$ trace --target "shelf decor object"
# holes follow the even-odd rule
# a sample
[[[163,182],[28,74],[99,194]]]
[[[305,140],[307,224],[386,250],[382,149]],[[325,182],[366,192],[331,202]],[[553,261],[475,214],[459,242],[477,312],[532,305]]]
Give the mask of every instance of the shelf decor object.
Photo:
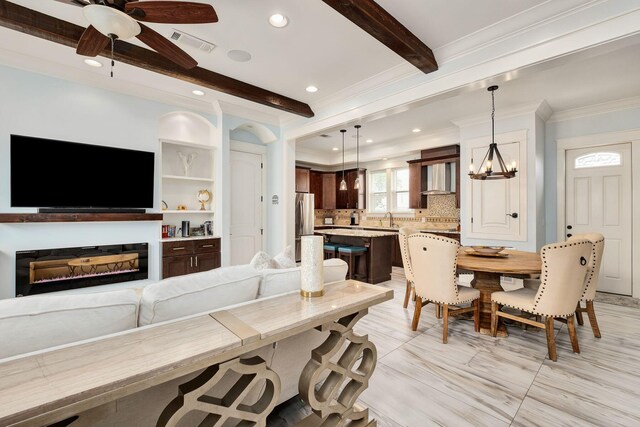
[[[184,175],[185,177],[189,176],[190,167],[197,156],[199,154],[194,152],[187,155],[183,153],[179,150],[177,153],[182,163],[184,171]]]
[[[198,191],[197,198],[201,205],[200,210],[201,211],[206,211],[206,209],[205,204],[209,202],[211,199],[211,194],[208,190],[204,189]]]
[[[517,172],[516,163],[515,159],[508,167],[505,163],[495,142],[495,104],[494,93],[498,88],[497,84],[486,89],[491,92],[492,100],[492,108],[491,121],[492,127],[491,144],[477,171],[474,171],[473,158],[469,168],[470,170],[469,175],[471,179],[478,180],[485,180],[508,179],[515,177]],[[494,171],[494,158],[497,160],[499,171]]]
[[[319,297],[324,295],[324,276],[323,271],[324,249],[324,236],[301,236],[301,288],[300,292],[302,296],[306,298]]]
[[[356,139],[357,143],[356,152],[356,169],[359,173],[359,130],[361,127],[361,125],[355,125],[356,133]],[[360,180],[359,175],[358,173],[356,180],[355,178],[354,189],[356,190],[360,189]]]
[[[339,190],[342,191],[346,191],[347,189],[347,185],[345,179],[345,159],[344,161],[345,153],[344,141],[346,130],[347,129],[343,129],[339,131],[342,133],[342,181],[341,179]]]

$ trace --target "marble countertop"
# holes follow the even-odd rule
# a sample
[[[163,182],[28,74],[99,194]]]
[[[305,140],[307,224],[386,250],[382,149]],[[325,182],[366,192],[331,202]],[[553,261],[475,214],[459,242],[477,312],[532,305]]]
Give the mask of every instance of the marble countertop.
[[[381,231],[373,230],[353,229],[349,229],[333,228],[335,229],[323,230],[313,230],[317,233],[321,234],[339,236],[358,237],[371,238],[380,237],[393,236],[397,235],[397,232],[392,232],[380,230]]]
[[[340,229],[363,230],[368,230],[398,232],[400,227],[390,227],[368,226],[356,225],[358,226],[346,225],[315,225],[316,228],[321,227],[319,228],[329,227],[332,229]],[[416,227],[420,232],[431,233],[438,233],[457,234],[461,232],[454,229],[443,228],[421,227]],[[321,230],[315,230],[319,232],[323,230]]]

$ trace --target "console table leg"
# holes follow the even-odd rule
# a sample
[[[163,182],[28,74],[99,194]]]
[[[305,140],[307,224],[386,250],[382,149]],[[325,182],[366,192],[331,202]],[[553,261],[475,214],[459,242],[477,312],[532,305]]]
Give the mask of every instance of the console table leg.
[[[368,313],[365,309],[359,312],[322,326],[322,331],[330,331],[329,337],[318,347],[312,351],[312,357],[303,370],[299,383],[299,391],[301,396],[311,407],[314,413],[300,422],[297,426],[376,426],[375,421],[370,421],[368,410],[355,403],[359,396],[368,386],[368,382],[376,366],[377,360],[377,351],[375,345],[365,336],[356,335],[353,331],[354,325]],[[339,355],[336,362],[332,360],[335,355]],[[346,342],[346,348],[342,350]]]
[[[266,362],[258,356],[247,359],[236,359],[217,365],[210,366],[195,378],[179,386],[179,394],[163,411],[157,423],[157,427],[175,427],[184,416],[193,411],[207,414],[201,425],[206,426],[221,426],[230,419],[245,421],[257,426],[265,426],[267,417],[273,409],[279,397],[281,385],[278,375],[266,366]],[[217,388],[223,391],[229,387],[217,387],[228,372],[234,372],[240,375],[239,379],[226,392],[222,398],[215,398],[207,395]],[[243,405],[243,401],[255,386],[259,384],[264,380],[266,385],[254,405]]]

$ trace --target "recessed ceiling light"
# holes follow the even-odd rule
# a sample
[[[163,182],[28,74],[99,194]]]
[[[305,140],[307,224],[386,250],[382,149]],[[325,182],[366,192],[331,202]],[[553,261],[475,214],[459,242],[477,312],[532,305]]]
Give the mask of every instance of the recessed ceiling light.
[[[371,143],[374,141],[372,139],[368,139],[367,138],[366,143]]]
[[[306,91],[310,93],[314,93],[318,91],[318,88],[315,86],[311,86],[313,85],[306,87]]]
[[[282,28],[288,25],[288,21],[289,22],[287,17],[281,14],[274,14],[269,17],[269,23],[274,27],[278,28]]]
[[[332,149],[333,151],[337,151],[340,149],[337,147],[333,147]]]
[[[103,66],[104,65],[100,62],[96,60],[92,59],[84,59],[84,63],[92,67],[99,68]]]
[[[232,60],[238,62],[246,62],[250,61],[252,57],[250,53],[242,50],[232,50],[228,51],[227,56]]]
[[[411,131],[414,133],[418,133],[421,132],[421,129],[417,128],[415,128]]]
[[[200,90],[193,90],[192,93],[197,96],[204,96],[205,94],[206,93]]]

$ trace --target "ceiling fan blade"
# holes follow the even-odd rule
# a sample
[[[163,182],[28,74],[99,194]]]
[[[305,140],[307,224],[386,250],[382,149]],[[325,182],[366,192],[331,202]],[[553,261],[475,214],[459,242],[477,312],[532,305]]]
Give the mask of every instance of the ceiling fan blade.
[[[56,0],[56,1],[67,4],[82,7],[93,3],[87,0]]]
[[[194,2],[172,1],[132,1],[125,4],[125,12],[129,13],[135,18],[141,21],[156,23],[192,24],[205,23],[213,23],[218,21],[217,15],[212,5]]]
[[[110,43],[110,39],[92,26],[88,26],[80,38],[77,46],[76,53],[80,55],[94,57],[101,53]]]
[[[148,27],[140,23],[141,33],[136,37],[140,40],[160,54],[164,56],[182,67],[187,69],[191,69],[197,66],[197,61],[190,56],[185,52],[160,34]]]

